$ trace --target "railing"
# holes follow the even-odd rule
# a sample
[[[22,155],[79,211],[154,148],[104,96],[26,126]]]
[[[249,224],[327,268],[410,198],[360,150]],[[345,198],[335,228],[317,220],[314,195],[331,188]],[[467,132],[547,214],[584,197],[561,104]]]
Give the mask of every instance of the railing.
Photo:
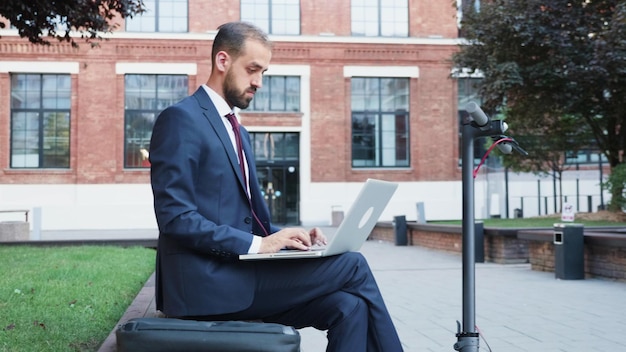
[[[28,215],[30,210],[0,210],[0,213],[24,213],[25,217],[25,222],[28,222]]]

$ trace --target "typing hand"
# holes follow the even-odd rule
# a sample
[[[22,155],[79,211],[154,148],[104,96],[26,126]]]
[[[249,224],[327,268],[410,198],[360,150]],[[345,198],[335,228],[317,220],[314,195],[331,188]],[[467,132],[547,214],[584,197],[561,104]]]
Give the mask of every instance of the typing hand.
[[[321,245],[326,244],[327,241],[325,236],[319,228],[314,228],[309,231],[302,228],[285,228],[273,234],[262,238],[259,253],[273,253],[285,248],[303,250],[309,250],[312,245],[315,244]]]

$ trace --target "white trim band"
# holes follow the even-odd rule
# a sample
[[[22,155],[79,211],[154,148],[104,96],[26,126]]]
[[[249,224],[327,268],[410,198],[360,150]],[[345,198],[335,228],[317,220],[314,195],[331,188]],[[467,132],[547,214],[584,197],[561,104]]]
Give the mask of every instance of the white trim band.
[[[415,66],[344,66],[344,77],[387,77],[408,78],[419,78],[419,67]]]
[[[197,75],[197,64],[193,63],[149,63],[144,62],[140,63],[116,63],[116,74],[122,75],[125,74],[176,74]]]
[[[72,74],[79,74],[79,62],[39,61],[0,61],[0,72],[7,73],[13,72],[20,73],[49,73]]]

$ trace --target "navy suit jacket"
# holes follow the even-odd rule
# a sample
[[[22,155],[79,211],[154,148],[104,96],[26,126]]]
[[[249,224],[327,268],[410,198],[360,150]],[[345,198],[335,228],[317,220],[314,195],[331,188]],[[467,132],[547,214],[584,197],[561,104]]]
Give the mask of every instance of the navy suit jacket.
[[[270,215],[258,185],[253,154],[248,133],[245,128],[241,128],[243,146],[248,163],[251,202],[248,198],[235,151],[224,124],[205,90],[200,87],[194,94],[165,109],[155,121],[150,147],[151,181],[154,198],[154,207],[159,230],[159,237],[156,266],[156,291],[157,309],[170,316],[190,316],[223,314],[243,310],[251,304],[255,287],[254,264],[237,262],[238,255],[247,253],[251,244],[253,234],[261,235],[265,233],[253,218],[252,208],[268,234],[280,230],[270,224]]]

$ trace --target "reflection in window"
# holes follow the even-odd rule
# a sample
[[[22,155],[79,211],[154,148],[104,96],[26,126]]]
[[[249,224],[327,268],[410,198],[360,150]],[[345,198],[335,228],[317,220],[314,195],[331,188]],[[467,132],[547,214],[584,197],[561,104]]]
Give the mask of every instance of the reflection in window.
[[[143,0],[146,10],[145,12],[132,18],[126,18],[126,31],[131,32],[188,32],[188,0]]]
[[[352,35],[357,36],[407,37],[408,35],[408,23],[409,19],[408,10],[408,0],[352,0],[351,5],[351,19]]]
[[[263,87],[255,93],[255,97],[248,108],[249,111],[272,111],[295,112],[300,111],[300,77],[294,76],[263,76]]]
[[[271,162],[289,161],[298,160],[299,156],[299,137],[298,133],[288,132],[267,132],[265,133],[251,133],[250,135],[256,161]]]
[[[71,76],[67,74],[12,74],[11,79],[11,149],[10,168],[70,168],[70,116],[71,94]]]
[[[155,119],[163,109],[179,101],[188,95],[188,77],[184,75],[138,75],[130,74],[125,76],[125,148],[124,167],[129,168],[149,167],[148,154],[149,144]]]
[[[241,0],[241,20],[248,22],[253,23],[268,33],[276,35],[300,35],[300,0]]]
[[[409,78],[356,78],[351,79],[352,92],[351,96],[352,116],[352,167],[409,167]]]

